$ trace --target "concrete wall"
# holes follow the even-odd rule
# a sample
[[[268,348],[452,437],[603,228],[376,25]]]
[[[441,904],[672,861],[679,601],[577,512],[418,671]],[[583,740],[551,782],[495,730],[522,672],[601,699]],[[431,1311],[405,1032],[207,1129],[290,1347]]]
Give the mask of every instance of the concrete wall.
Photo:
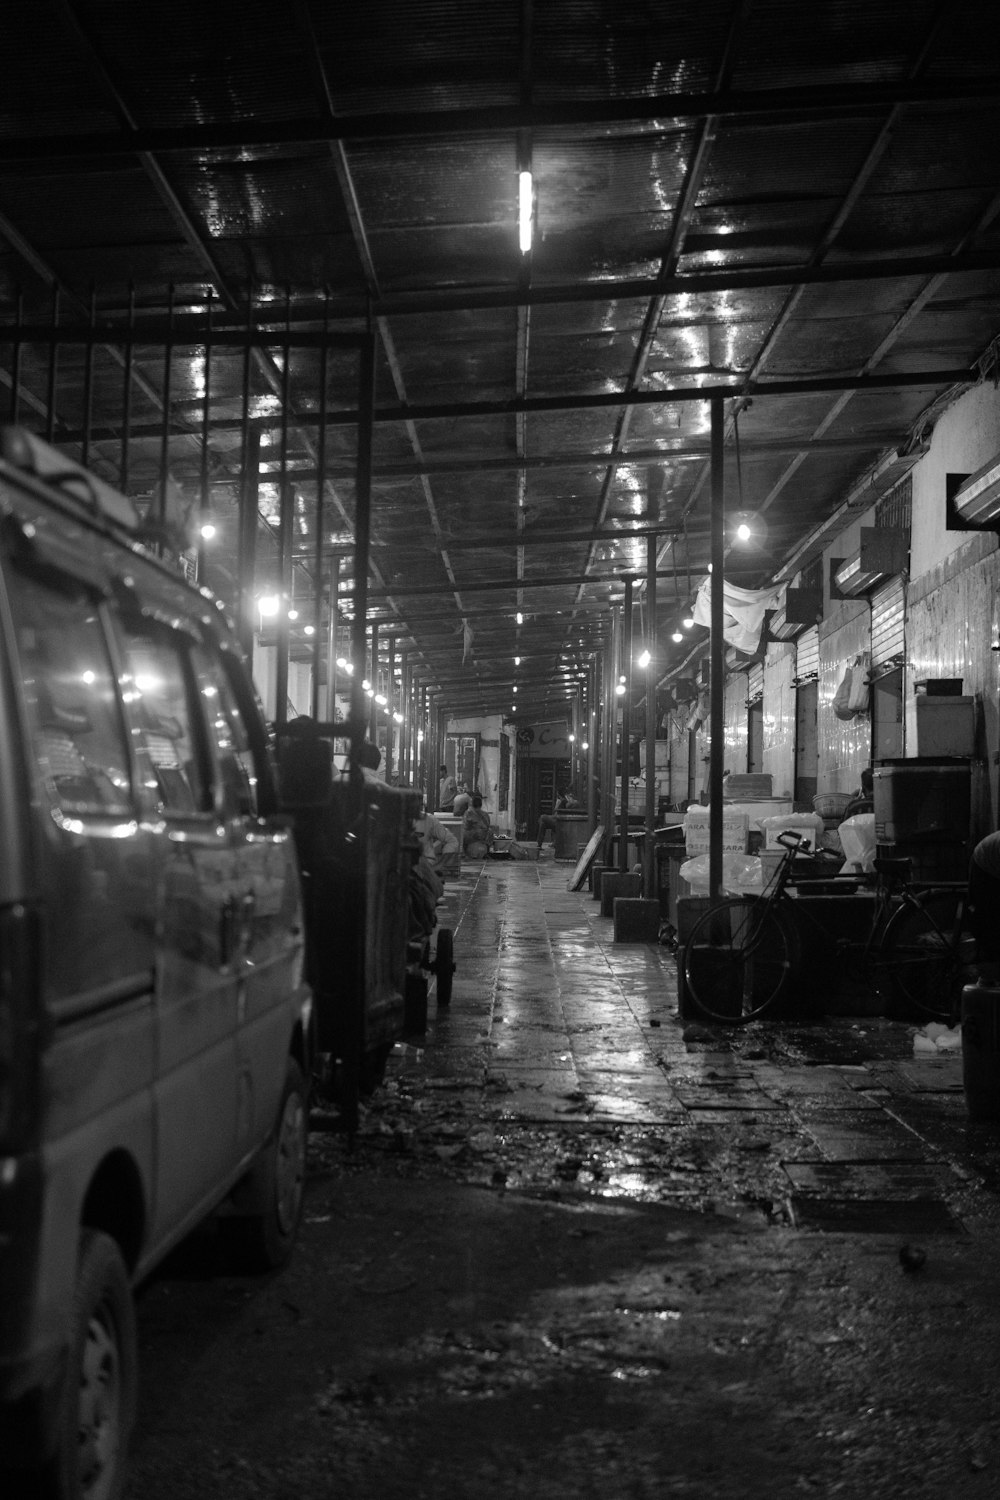
[[[504,725],[500,715],[489,715],[450,719],[447,726],[447,734],[478,734],[481,738],[479,779],[477,789],[484,799],[484,807],[489,814],[492,823],[503,833],[513,834],[516,785],[515,730]],[[498,806],[500,770],[500,738],[507,739],[509,751],[510,781],[507,809],[501,811]]]
[[[950,531],[946,527],[945,475],[973,473],[1000,453],[1000,392],[986,382],[962,395],[935,420],[928,452],[912,468],[912,520],[909,571],[905,579],[903,754],[917,755],[915,685],[921,679],[961,677],[964,691],[979,698],[979,831],[1000,823],[997,780],[1000,757],[1000,556],[997,533]],[[851,512],[823,551],[824,613],[819,627],[818,752],[817,778],[820,790],[853,791],[872,754],[872,726],[868,713],[844,722],[833,713],[833,698],[846,670],[860,652],[871,649],[871,606],[868,598],[840,601],[829,596],[830,559],[849,556],[860,546],[860,527],[874,525],[876,503]],[[795,664],[792,644],[773,643],[767,647],[764,665],[764,768],[771,773],[776,793],[792,790],[795,773]],[[748,725],[746,667],[738,660],[727,676],[724,711],[725,765],[734,772],[745,769]],[[671,720],[674,797],[685,795],[680,780],[687,761],[687,718],[678,712]],[[707,724],[696,735],[695,753],[699,759],[698,790],[704,785],[703,762],[709,750]]]

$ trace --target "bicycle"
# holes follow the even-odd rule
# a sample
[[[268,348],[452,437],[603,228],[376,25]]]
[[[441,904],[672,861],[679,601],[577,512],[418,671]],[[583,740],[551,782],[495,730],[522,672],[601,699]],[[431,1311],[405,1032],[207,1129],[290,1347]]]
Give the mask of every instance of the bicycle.
[[[955,881],[910,881],[910,860],[876,859],[874,876],[835,876],[850,891],[871,890],[874,898],[871,921],[862,941],[837,936],[791,894],[797,858],[820,859],[796,833],[779,834],[784,854],[762,893],[722,897],[694,923],[683,950],[683,973],[688,995],[697,1010],[709,1020],[730,1025],[745,1024],[779,1008],[794,993],[803,973],[802,946],[803,926],[807,921],[859,976],[875,984],[893,1015],[951,1022],[958,1018],[962,985],[969,981],[975,946],[964,925],[966,883]]]

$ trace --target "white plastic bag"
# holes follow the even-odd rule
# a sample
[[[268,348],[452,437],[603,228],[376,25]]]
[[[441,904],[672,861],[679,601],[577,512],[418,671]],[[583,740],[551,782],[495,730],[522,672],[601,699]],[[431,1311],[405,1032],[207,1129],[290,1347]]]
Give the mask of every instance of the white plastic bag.
[[[871,656],[868,651],[858,653],[853,666],[850,686],[847,699],[847,706],[853,714],[865,713],[869,710],[870,700],[869,674],[871,665]]]
[[[748,892],[760,892],[763,883],[760,857],[726,852],[723,856],[721,888],[722,893],[736,895]],[[709,889],[709,854],[701,854],[682,863],[679,872],[681,879],[688,881],[693,895],[706,895]]]
[[[849,701],[852,685],[853,672],[851,667],[847,667],[832,702],[833,712],[838,719],[849,722],[854,716],[854,711],[849,705]]]
[[[875,822],[874,812],[854,815],[840,823],[838,830],[846,862],[862,873],[871,873],[874,869],[874,863],[876,851]]]

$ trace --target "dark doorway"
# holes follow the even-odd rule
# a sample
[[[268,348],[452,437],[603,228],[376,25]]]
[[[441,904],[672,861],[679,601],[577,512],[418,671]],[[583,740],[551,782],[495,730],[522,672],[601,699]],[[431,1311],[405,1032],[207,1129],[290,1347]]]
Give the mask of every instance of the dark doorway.
[[[818,682],[814,680],[800,685],[796,693],[796,734],[794,802],[797,809],[812,811],[813,799],[817,792],[818,768],[817,712],[818,698]]]

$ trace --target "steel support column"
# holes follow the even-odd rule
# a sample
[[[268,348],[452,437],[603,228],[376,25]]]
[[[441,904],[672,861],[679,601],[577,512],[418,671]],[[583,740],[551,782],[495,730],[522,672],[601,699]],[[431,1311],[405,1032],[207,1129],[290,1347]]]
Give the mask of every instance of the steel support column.
[[[724,598],[724,403],[720,397],[714,397],[710,403],[711,419],[711,579],[710,602],[710,721],[709,796],[710,820],[709,849],[709,895],[712,900],[719,898],[722,882],[722,864],[724,680],[723,602]]]
[[[238,583],[239,597],[238,634],[249,664],[252,668],[255,629],[254,584],[258,505],[260,429],[249,428],[245,436],[240,491]]]
[[[614,780],[615,748],[617,732],[617,700],[616,689],[618,665],[620,650],[620,608],[613,608],[611,614],[608,647],[605,658],[603,705],[604,716],[602,742],[601,814],[608,838],[605,854],[610,850],[610,836],[613,830],[615,813]]]
[[[365,736],[365,697],[362,685],[365,664],[370,553],[372,453],[375,366],[374,353],[374,335],[371,331],[361,346],[359,361],[359,417],[357,443],[357,479],[355,495],[355,531],[354,540],[353,613],[351,637],[351,656],[352,662],[350,723],[352,758],[356,757]]]
[[[276,698],[275,723],[278,733],[282,731],[287,721],[290,635],[291,625],[288,616],[292,578],[292,560],[291,547],[294,524],[294,488],[287,479],[281,484],[278,545],[279,585],[280,608],[277,618],[275,688]]]
[[[648,900],[655,895],[655,851],[653,834],[657,814],[656,735],[657,725],[655,695],[657,653],[656,538],[651,536],[647,544],[646,599],[647,625],[645,647],[650,657],[646,669],[645,800],[645,834],[643,854],[643,891]]]
[[[588,680],[586,733],[588,748],[586,755],[587,790],[586,803],[588,827],[591,831],[597,826],[598,800],[597,796],[598,782],[597,771],[598,765],[600,693],[603,664],[603,653],[599,651],[591,656]]]
[[[385,771],[387,783],[391,784],[395,765],[395,724],[393,715],[396,710],[395,675],[396,665],[396,638],[390,635],[387,639],[386,688],[386,766]]]
[[[621,762],[621,794],[620,805],[618,866],[620,874],[628,871],[629,768],[630,750],[632,673],[632,639],[633,581],[631,577],[625,580],[625,594],[622,619],[622,658],[621,673],[624,678],[624,693],[622,697]]]
[[[379,688],[378,682],[379,674],[379,629],[377,621],[372,621],[370,628],[370,687],[368,729],[368,737],[372,744],[377,744],[377,722],[378,706],[375,701]]]

